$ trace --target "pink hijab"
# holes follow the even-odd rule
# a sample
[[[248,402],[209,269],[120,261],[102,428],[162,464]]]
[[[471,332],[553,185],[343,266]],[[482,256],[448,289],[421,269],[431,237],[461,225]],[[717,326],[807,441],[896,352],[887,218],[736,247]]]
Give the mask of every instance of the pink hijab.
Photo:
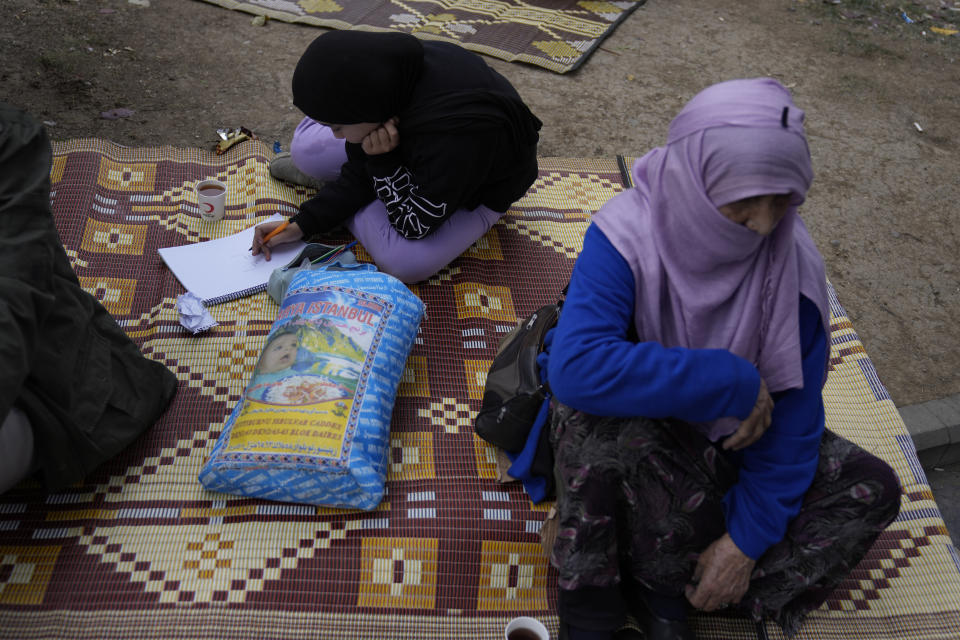
[[[754,364],[772,392],[803,386],[799,332],[799,301],[801,293],[816,305],[829,338],[829,314],[824,263],[797,211],[814,177],[803,127],[804,112],[795,106],[787,89],[771,78],[728,81],[709,87],[694,97],[671,123],[666,145],[650,151],[632,166],[635,187],[613,198],[593,217],[595,222],[630,265],[636,286],[635,324],[640,339],[674,347],[727,349]],[[791,193],[791,207],[773,232],[765,238],[726,218],[717,208],[743,198],[774,193]],[[709,438],[716,440],[736,430],[739,420],[729,416],[704,426]]]

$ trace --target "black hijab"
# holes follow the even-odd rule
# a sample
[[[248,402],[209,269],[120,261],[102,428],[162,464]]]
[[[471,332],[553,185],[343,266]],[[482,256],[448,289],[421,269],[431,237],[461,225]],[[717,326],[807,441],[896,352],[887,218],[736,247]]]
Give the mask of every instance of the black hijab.
[[[330,31],[313,40],[299,61],[293,75],[294,104],[310,118],[328,124],[352,124],[362,122],[383,122],[395,115],[400,116],[401,131],[420,133],[440,133],[454,129],[460,132],[475,132],[504,127],[510,130],[511,138],[518,147],[535,144],[542,124],[501,76],[509,92],[488,87],[444,92],[412,105],[411,98],[424,68],[424,46],[416,37],[403,33],[377,33],[353,31]]]
[[[331,31],[318,36],[308,47],[295,68],[292,84],[294,104],[308,117],[327,124],[354,124],[362,122],[381,123],[405,110],[423,67],[423,47],[419,40],[406,33],[376,33],[353,31]]]

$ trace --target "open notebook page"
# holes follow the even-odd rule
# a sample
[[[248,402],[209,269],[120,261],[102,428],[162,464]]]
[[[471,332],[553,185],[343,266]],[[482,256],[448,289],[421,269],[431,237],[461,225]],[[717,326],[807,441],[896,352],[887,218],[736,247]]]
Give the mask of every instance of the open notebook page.
[[[298,241],[279,245],[271,250],[271,260],[267,261],[262,255],[252,256],[250,249],[256,225],[252,225],[242,231],[222,238],[196,243],[158,249],[160,256],[185,288],[199,297],[207,304],[214,304],[252,294],[265,289],[273,269],[287,265],[304,247],[306,242]],[[284,220],[284,216],[276,214],[264,222]]]

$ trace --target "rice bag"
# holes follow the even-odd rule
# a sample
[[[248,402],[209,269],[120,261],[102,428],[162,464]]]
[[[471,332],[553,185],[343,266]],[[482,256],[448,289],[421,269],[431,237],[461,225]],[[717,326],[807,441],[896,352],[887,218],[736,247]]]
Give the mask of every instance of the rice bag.
[[[243,397],[227,419],[224,428],[198,478],[210,490],[286,502],[373,510],[383,498],[389,450],[389,428],[397,389],[425,307],[402,282],[367,263],[301,271],[293,277]]]

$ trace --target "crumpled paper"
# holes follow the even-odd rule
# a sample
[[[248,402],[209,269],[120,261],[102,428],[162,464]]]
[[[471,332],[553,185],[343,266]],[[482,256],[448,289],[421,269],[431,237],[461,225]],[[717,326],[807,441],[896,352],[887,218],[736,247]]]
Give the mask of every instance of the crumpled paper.
[[[177,308],[179,315],[179,321],[181,325],[195,334],[202,332],[218,325],[203,303],[201,299],[193,293],[187,292],[177,297]]]

